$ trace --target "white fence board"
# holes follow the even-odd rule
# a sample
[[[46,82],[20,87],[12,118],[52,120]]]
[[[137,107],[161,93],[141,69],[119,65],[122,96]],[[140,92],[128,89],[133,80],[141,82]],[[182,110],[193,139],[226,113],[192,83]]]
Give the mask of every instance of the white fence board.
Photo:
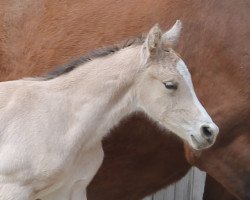
[[[168,187],[154,194],[143,199],[144,200],[202,200],[204,189],[206,175],[207,174],[194,167],[186,174],[186,176],[176,183],[171,185]]]

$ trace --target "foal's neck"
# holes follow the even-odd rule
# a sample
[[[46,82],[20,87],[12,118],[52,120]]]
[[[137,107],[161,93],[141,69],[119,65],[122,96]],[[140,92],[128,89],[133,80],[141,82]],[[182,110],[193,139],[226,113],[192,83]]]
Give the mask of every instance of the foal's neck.
[[[137,109],[135,91],[136,79],[141,71],[140,66],[140,45],[123,49],[113,54],[100,58],[95,59],[75,69],[67,74],[53,80],[53,87],[57,90],[69,96],[74,112],[73,114],[78,116],[77,120],[81,123],[80,125],[82,130],[86,130],[90,134],[98,136],[93,139],[101,140],[102,137],[123,118]]]
[[[140,50],[141,46],[131,46],[120,50],[112,54],[102,57],[96,58],[76,68],[68,74],[62,75],[54,79],[52,82],[53,87],[59,90],[73,90],[77,88],[78,92],[82,91],[86,93],[92,93],[97,92],[97,96],[104,92],[107,95],[107,91],[103,89],[106,87],[114,89],[119,91],[121,86],[122,87],[134,81],[135,77],[137,76],[140,71]]]

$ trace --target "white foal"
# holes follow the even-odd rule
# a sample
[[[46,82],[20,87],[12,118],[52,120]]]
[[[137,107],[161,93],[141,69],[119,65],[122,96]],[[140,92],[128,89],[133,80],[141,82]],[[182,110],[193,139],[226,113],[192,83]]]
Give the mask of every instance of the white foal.
[[[59,73],[48,78],[41,78],[4,82],[0,84],[0,200],[79,200],[86,199],[85,189],[95,174],[102,162],[103,156],[101,141],[111,128],[118,124],[121,119],[133,112],[141,110],[162,126],[170,130],[196,149],[203,149],[212,145],[218,133],[218,128],[211,119],[196,97],[189,72],[183,61],[171,48],[177,41],[182,24],[178,21],[170,30],[163,34],[157,25],[152,28],[145,41],[138,42],[116,49],[97,53],[90,60],[82,59],[75,62],[70,66],[64,68],[64,73]]]

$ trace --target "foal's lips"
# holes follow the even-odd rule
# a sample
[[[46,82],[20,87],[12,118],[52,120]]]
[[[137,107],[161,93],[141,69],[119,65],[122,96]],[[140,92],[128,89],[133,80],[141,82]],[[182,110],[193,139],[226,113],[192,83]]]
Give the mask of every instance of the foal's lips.
[[[214,143],[213,140],[209,139],[210,140],[204,140],[206,139],[199,140],[193,135],[189,136],[191,137],[192,143],[195,145],[191,145],[193,148],[199,150],[208,148]]]

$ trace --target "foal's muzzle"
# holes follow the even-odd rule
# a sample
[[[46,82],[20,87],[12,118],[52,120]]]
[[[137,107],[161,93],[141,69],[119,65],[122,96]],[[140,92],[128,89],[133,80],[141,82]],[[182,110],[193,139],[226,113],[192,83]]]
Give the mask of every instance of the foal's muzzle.
[[[204,149],[209,147],[214,143],[217,136],[219,132],[219,128],[214,124],[202,124],[200,128],[200,133],[198,134],[192,134],[191,136],[191,140],[193,145],[195,149]]]

